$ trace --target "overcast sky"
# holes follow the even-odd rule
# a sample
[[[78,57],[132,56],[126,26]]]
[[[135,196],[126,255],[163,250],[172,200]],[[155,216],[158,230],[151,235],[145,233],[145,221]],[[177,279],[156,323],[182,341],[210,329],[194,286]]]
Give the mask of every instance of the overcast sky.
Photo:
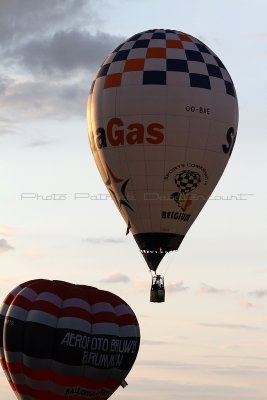
[[[128,378],[129,387],[119,390],[113,398],[128,400],[138,398],[198,400],[265,400],[267,391],[267,322],[266,179],[267,159],[266,155],[267,31],[266,19],[267,7],[265,0],[223,0],[184,1],[132,0],[0,0],[0,244],[0,294],[2,298],[19,283],[36,278],[60,279],[75,283],[83,283],[112,291],[125,299],[136,312],[140,324],[142,340],[138,358]],[[108,53],[126,38],[150,28],[169,28],[189,33],[206,43],[222,60],[232,76],[237,92],[240,110],[240,121],[236,145],[226,170],[211,198],[190,230],[179,251],[165,257],[161,271],[166,272],[167,292],[166,303],[158,305],[149,303],[150,275],[132,237],[125,237],[126,227],[109,196],[98,174],[88,143],[86,128],[86,103],[89,89],[96,70]],[[0,372],[0,400],[11,400],[15,398],[2,372]]]

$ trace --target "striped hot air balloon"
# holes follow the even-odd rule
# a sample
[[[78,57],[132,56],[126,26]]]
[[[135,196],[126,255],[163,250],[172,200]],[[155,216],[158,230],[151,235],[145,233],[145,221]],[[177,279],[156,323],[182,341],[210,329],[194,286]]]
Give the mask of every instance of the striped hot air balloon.
[[[2,366],[9,381],[18,399],[23,400],[61,400],[65,399],[74,400],[89,398],[93,400],[103,400],[109,398],[120,385],[124,386],[126,377],[135,361],[139,349],[140,337],[139,325],[135,315],[131,308],[120,298],[113,293],[82,285],[76,285],[60,281],[53,281],[38,279],[21,284],[10,293],[3,302],[0,314],[0,357]]]

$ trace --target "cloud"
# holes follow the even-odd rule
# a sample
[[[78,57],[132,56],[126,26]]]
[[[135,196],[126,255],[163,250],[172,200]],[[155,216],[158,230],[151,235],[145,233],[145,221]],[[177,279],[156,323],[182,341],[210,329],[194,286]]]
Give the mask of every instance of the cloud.
[[[186,368],[191,369],[204,366],[202,365],[204,364],[182,362],[170,360],[154,359],[138,359],[136,363],[140,365],[147,366],[155,367],[155,368],[159,367],[168,368],[180,368],[184,369]]]
[[[15,230],[9,226],[5,225],[0,225],[0,235],[5,236],[13,236],[15,234]]]
[[[250,360],[257,361],[261,361],[266,362],[267,360],[267,356],[259,356],[255,355],[253,356],[246,354],[247,349],[248,351],[248,346],[246,345],[240,345],[240,343],[236,344],[223,345],[219,347],[223,350],[242,350],[242,355],[235,353],[230,353],[230,351],[227,355],[226,353],[222,354],[202,354],[200,357],[204,359],[231,359],[238,360],[238,362],[245,360],[246,361]]]
[[[228,289],[223,289],[214,287],[205,283],[202,283],[200,288],[196,291],[200,294],[219,294],[232,293],[236,293],[235,291]]]
[[[258,298],[262,298],[267,296],[267,289],[260,289],[258,290],[252,291],[248,293],[250,295]]]
[[[0,122],[0,135],[14,134],[18,132],[16,126],[15,122],[5,122],[2,120]],[[1,114],[0,117],[2,119]]]
[[[33,0],[25,0],[22,5],[21,0],[3,0],[1,4],[0,25],[0,52],[2,63],[0,78],[0,108],[4,115],[16,115],[16,120],[20,121],[27,118],[36,119],[48,117],[63,118],[85,115],[87,99],[92,80],[98,68],[105,58],[123,39],[122,37],[99,31],[100,14],[99,9],[102,0],[95,7],[95,2],[88,0],[48,0],[44,2],[37,2]],[[0,124],[0,133],[12,133],[12,126]],[[97,27],[98,31],[92,28]]]
[[[29,147],[39,147],[48,145],[52,143],[51,141],[47,140],[46,140],[39,139],[35,140],[29,143],[28,146]]]
[[[179,380],[163,379],[157,375],[157,379],[153,379],[146,374],[142,377],[132,378],[132,384],[127,389],[127,393],[129,393],[129,398],[133,399],[138,398],[153,398],[153,400],[160,400],[164,397],[165,400],[172,400],[175,398],[179,398],[189,400],[203,399],[208,400],[222,399],[235,400],[250,400],[254,397],[255,399],[255,389],[244,384],[244,386],[237,383],[231,385],[224,381],[224,384],[204,382],[203,384],[197,383],[197,380],[192,377],[187,383],[180,383]],[[205,366],[201,367],[200,374]],[[153,366],[153,360],[149,367]],[[158,369],[160,366],[156,365]]]
[[[67,26],[71,27],[77,24],[86,24],[88,26],[97,21],[97,15],[94,9],[92,0],[64,0],[64,3],[60,0],[48,0],[44,1],[28,0],[20,1],[22,0],[1,0],[0,28],[0,38],[2,46],[15,46],[19,43],[24,42],[35,36],[42,35],[53,32],[53,27],[61,28]]]
[[[85,85],[83,81],[75,82],[63,81],[65,82],[55,81],[48,81],[44,79],[38,80],[26,80],[21,82],[13,79],[10,83],[5,95],[0,97],[0,107],[2,112],[8,113],[12,109],[14,115],[23,115],[23,118],[29,118],[33,119],[42,118],[49,116],[59,119],[66,117],[85,115],[86,103],[90,84],[89,79]]]
[[[77,70],[84,70],[88,74],[90,70],[95,74],[97,69],[111,51],[119,45],[125,39],[120,36],[113,36],[109,34],[101,32],[93,34],[85,30],[76,30],[66,31],[62,30],[57,32],[51,37],[46,39],[42,38],[34,39],[12,52],[7,53],[6,56],[22,66],[32,73],[40,73],[45,75],[49,75],[50,79],[53,72],[58,78],[67,73],[73,73]]]
[[[174,343],[167,341],[169,342],[164,341],[152,340],[142,340],[142,345],[156,346],[161,345],[169,345]]]
[[[267,367],[255,366],[249,366],[243,365],[245,366],[229,367],[225,367],[217,368],[215,372],[218,374],[231,375],[231,376],[236,375],[242,375],[243,377],[247,376],[250,377],[253,375],[259,376],[259,374],[266,376],[267,371]]]
[[[248,309],[255,308],[255,305],[253,303],[246,301],[241,301],[241,306],[244,308]]]
[[[6,94],[7,90],[12,82],[12,79],[7,76],[8,75],[1,74],[0,77],[0,95],[3,96]]]
[[[26,249],[25,253],[24,251],[25,256],[26,256],[32,259],[37,259],[42,258],[46,255],[45,254],[41,248],[37,245],[34,245]]]
[[[126,275],[122,273],[115,273],[101,280],[100,282],[105,283],[126,283],[130,282],[130,278]]]
[[[187,339],[185,340],[189,339],[185,336],[181,335],[175,335],[175,337],[173,338],[177,339],[181,340],[180,339],[184,340]]]
[[[190,288],[183,285],[185,284],[181,281],[173,284],[171,283],[166,285],[166,291],[169,293],[174,293],[181,292],[185,291],[189,289]]]
[[[82,240],[83,242],[96,245],[97,244],[117,244],[121,243],[125,241],[125,239],[123,238],[102,237],[103,238],[99,237],[101,238],[86,238]]]
[[[93,35],[87,32],[71,31],[73,32],[59,32],[50,40],[39,39],[40,43],[36,40],[31,42],[19,49],[4,55],[5,62],[17,66],[20,72],[19,78],[13,74],[7,75],[8,71],[0,76],[0,106],[2,111],[16,113],[20,112],[24,118],[30,117],[35,119],[41,117],[54,116],[58,118],[85,115],[87,98],[93,77],[96,73],[98,68],[108,54],[122,39],[103,33]]]
[[[0,239],[0,254],[11,250],[14,250],[14,247],[13,247],[8,243],[6,239]]]
[[[198,323],[199,327],[200,326],[211,328],[212,328],[232,329],[249,330],[260,330],[261,328],[248,325],[239,324],[221,323]]]
[[[235,350],[240,350],[240,349],[244,351],[244,345],[243,347],[238,344],[229,344],[231,345],[226,344],[228,345],[223,345],[221,346],[222,350],[231,350],[237,351]],[[221,355],[207,355],[206,358],[212,357],[217,358],[237,358],[237,356]]]

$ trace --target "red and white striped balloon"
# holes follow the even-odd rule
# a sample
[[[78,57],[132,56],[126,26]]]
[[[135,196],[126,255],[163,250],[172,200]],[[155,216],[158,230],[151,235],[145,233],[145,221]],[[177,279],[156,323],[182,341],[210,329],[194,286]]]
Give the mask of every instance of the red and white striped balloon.
[[[8,380],[18,399],[23,400],[61,400],[65,399],[76,400],[87,398],[94,400],[103,400],[109,398],[119,386],[125,384],[124,380],[135,361],[139,349],[140,339],[140,332],[138,322],[132,309],[120,298],[113,293],[82,285],[76,285],[60,281],[52,281],[39,279],[23,283],[12,291],[3,302],[0,312],[0,355],[1,363]]]

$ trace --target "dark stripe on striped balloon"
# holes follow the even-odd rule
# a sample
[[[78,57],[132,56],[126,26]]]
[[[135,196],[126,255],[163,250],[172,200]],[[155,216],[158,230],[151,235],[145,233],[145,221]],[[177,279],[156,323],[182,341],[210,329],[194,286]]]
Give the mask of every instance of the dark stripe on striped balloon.
[[[2,315],[0,315],[0,348],[4,347],[3,346],[3,331],[4,321],[5,317]]]
[[[33,302],[27,299],[22,296],[17,296],[16,300],[14,305],[19,307],[27,311],[31,311],[33,310],[45,312],[53,316],[58,317],[69,317],[80,318],[90,322],[98,323],[105,322],[115,322],[118,326],[127,325],[137,325],[137,321],[135,316],[131,314],[118,315],[114,312],[106,312],[90,313],[78,307],[72,307],[60,308],[53,304],[49,302],[41,300],[37,300]]]
[[[10,323],[6,325],[5,334],[5,348],[6,352],[21,352],[30,357],[44,359],[49,359],[70,365],[86,365],[102,369],[117,368],[121,370],[126,370],[130,369],[135,360],[139,349],[140,339],[134,336],[122,337],[106,333],[94,335],[90,333],[86,334],[77,330],[54,328],[44,325],[32,322],[25,322],[15,319],[9,318]]]
[[[111,396],[112,392],[105,390],[104,388],[97,391],[85,389],[78,387],[74,387],[66,388],[64,395],[55,394],[55,393],[48,391],[37,390],[32,388],[27,385],[16,385],[16,389],[19,394],[23,396],[28,395],[33,397],[33,399],[40,400],[49,400],[47,399],[56,400],[85,400],[86,398],[92,400],[101,400],[106,399]]]
[[[5,354],[12,365],[21,363],[27,367],[31,369],[36,371],[49,370],[56,373],[61,375],[73,377],[78,376],[90,377],[90,379],[99,381],[103,379],[106,379],[111,377],[119,381],[126,376],[125,371],[114,368],[112,369],[100,369],[95,367],[85,366],[84,365],[76,366],[69,365],[54,361],[52,363],[50,359],[44,359],[29,357],[23,354],[23,360],[21,353],[10,352]],[[24,383],[20,381],[16,383]]]
[[[121,304],[126,304],[123,300],[116,295],[110,292],[97,289],[98,288],[82,285],[74,285],[66,282],[60,281],[55,281],[43,280],[39,279],[41,280],[31,281],[29,284],[25,285],[34,291],[38,294],[44,292],[48,292],[54,294],[62,299],[63,301],[69,298],[79,298],[83,300],[87,299],[88,303],[92,305],[96,304],[104,300],[109,303],[114,307],[115,307]]]
[[[105,387],[111,390],[115,389],[121,382],[117,379],[109,378],[98,380],[90,379],[90,377],[80,376],[74,376],[74,377],[62,375],[50,370],[40,370],[40,371],[29,368],[23,364],[8,364],[8,368],[11,374],[23,374],[29,378],[38,381],[44,381],[48,380],[59,385],[67,387],[68,386],[77,386],[96,390]]]

